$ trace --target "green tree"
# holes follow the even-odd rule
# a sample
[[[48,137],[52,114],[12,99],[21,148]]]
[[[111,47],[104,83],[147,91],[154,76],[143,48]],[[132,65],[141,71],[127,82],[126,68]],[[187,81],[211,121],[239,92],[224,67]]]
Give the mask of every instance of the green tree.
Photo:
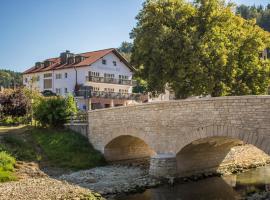
[[[144,3],[143,8],[137,16],[137,27],[133,29],[131,36],[134,40],[134,44],[132,58],[132,63],[139,69],[141,78],[147,81],[149,90],[153,93],[159,93],[163,92],[166,84],[173,89],[177,98],[184,98],[194,95],[206,95],[211,94],[212,96],[233,95],[256,94],[265,94],[269,85],[269,80],[270,62],[260,59],[259,55],[265,48],[269,46],[269,35],[258,27],[256,26],[254,21],[247,21],[236,15],[232,12],[232,5],[226,4],[222,1],[218,0],[197,0],[192,4],[183,0],[170,0],[166,1],[158,0],[149,0]]]
[[[77,113],[78,111],[74,97],[70,94],[69,93],[65,100],[66,110],[68,116],[69,114],[69,116]]]
[[[124,41],[117,50],[119,51],[124,58],[128,61],[130,61],[131,56],[132,52],[133,44],[129,42]]]

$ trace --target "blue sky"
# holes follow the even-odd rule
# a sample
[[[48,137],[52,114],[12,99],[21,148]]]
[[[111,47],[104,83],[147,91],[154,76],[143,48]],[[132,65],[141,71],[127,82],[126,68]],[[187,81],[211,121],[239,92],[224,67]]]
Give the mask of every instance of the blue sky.
[[[0,13],[0,68],[10,69],[17,71],[23,71],[32,66],[35,62],[44,60],[46,58],[58,56],[61,51],[70,50],[75,53],[114,47],[118,47],[122,41],[129,41],[129,33],[136,24],[135,16],[141,8],[143,0],[1,0]],[[237,3],[243,3],[251,5],[255,4],[267,4],[270,0],[236,0]]]

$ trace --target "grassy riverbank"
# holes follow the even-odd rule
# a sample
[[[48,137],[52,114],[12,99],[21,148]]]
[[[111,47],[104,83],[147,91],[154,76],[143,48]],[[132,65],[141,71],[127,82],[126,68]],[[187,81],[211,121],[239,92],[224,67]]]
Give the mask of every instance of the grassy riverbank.
[[[79,134],[73,132],[68,130],[62,129],[51,129],[33,128],[22,133],[9,134],[1,136],[0,143],[0,151],[4,151],[15,157],[17,160],[24,161],[30,161],[37,162],[44,166],[55,167],[76,170],[82,169],[86,169],[97,166],[103,165],[105,162],[102,154],[97,151],[89,144],[88,140]]]

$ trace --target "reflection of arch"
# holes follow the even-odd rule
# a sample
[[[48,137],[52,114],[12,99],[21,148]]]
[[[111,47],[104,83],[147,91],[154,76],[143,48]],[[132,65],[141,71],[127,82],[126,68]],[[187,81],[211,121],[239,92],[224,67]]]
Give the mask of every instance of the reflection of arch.
[[[148,158],[155,154],[154,150],[151,149],[148,144],[141,139],[140,138],[128,135],[123,135],[118,137],[117,137],[112,140],[105,146],[104,151],[104,155],[106,160],[109,161],[119,161],[136,159],[143,158]]]

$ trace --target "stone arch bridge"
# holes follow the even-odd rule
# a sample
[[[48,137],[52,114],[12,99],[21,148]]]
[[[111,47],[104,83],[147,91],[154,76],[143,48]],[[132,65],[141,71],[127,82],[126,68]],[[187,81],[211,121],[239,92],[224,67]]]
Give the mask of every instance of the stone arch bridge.
[[[89,126],[88,137],[94,147],[104,153],[106,159],[111,161],[151,157],[150,162],[150,174],[157,176],[174,176],[180,172],[183,168],[192,168],[197,163],[187,162],[182,159],[191,160],[192,156],[187,154],[177,162],[177,155],[182,151],[189,151],[189,145],[196,143],[201,144],[205,139],[210,143],[212,142],[221,149],[214,149],[217,155],[207,156],[200,160],[202,166],[207,165],[212,162],[220,162],[226,155],[229,146],[236,141],[242,141],[255,146],[268,154],[270,153],[270,96],[243,96],[239,97],[227,97],[194,99],[153,103],[124,107],[117,107],[108,109],[89,111]],[[202,155],[198,154],[202,150],[197,150],[197,159]],[[214,146],[206,148],[213,150]]]

